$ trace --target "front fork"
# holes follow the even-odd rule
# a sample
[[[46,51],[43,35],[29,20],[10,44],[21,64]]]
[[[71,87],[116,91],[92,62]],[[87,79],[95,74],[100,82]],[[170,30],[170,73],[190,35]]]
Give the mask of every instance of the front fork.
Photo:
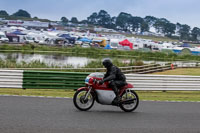
[[[84,101],[87,100],[90,93],[92,89],[92,87],[90,86],[88,87],[89,89],[85,95]]]
[[[131,90],[129,88],[125,90],[126,92],[126,99],[128,99],[128,94]]]

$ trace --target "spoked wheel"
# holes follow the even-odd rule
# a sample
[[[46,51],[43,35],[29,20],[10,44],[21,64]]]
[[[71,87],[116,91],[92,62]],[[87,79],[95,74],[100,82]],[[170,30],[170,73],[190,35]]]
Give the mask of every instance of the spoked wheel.
[[[74,94],[73,101],[76,108],[82,111],[86,111],[88,110],[93,106],[94,102],[94,98],[92,94],[90,92],[87,98],[85,98],[86,95],[88,91],[84,90],[80,90],[78,91]]]
[[[125,91],[123,92],[120,105],[119,105],[122,110],[126,112],[130,112],[135,110],[137,107],[139,103],[139,98],[135,91],[131,90],[129,91]]]

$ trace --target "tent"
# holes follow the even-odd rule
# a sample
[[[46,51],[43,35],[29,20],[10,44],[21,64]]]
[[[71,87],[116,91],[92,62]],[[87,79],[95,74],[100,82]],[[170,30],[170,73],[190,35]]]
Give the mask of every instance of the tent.
[[[110,45],[108,44],[103,48],[106,49],[112,49]]]
[[[15,31],[10,34],[22,35],[27,35],[18,30]]]
[[[9,40],[9,42],[19,42],[20,40],[19,36],[18,36],[15,34],[8,33],[7,35],[6,33],[6,35]]]
[[[67,38],[71,38],[69,34],[63,34],[59,35],[59,37]]]
[[[119,42],[120,45],[125,46],[129,46],[131,50],[132,48],[133,50],[133,43],[129,42],[126,38],[124,41]]]
[[[94,43],[98,43],[100,46],[105,47],[107,43],[105,39],[93,39],[92,42]]]
[[[78,40],[84,42],[90,42],[88,43],[92,42],[90,39],[86,38],[82,38]]]
[[[62,37],[66,39],[71,43],[74,44],[76,39],[75,37],[71,37],[69,34],[63,34],[58,37]]]
[[[191,47],[189,44],[185,43],[180,46],[181,47]]]

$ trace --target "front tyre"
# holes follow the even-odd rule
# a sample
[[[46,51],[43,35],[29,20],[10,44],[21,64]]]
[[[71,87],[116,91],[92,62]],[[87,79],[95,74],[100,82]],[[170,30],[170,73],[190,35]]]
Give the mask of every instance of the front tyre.
[[[124,91],[121,97],[121,101],[122,101],[119,106],[123,111],[127,112],[131,112],[135,110],[138,106],[139,102],[139,98],[136,92],[132,90],[128,91]],[[129,102],[124,102],[123,104],[123,101],[127,101]]]
[[[85,97],[88,91],[84,90],[79,90],[74,94],[73,101],[76,108],[82,111],[86,111],[88,110],[93,106],[94,102],[94,98],[92,94],[90,93],[86,99]]]

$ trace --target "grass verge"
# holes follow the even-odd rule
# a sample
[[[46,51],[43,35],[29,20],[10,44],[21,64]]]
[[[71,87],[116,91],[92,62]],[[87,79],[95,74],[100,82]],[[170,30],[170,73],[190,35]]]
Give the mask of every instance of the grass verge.
[[[200,101],[200,91],[165,91],[167,92],[159,91],[136,91],[141,101],[142,100],[146,100],[165,101]],[[72,98],[75,92],[74,90],[55,89],[29,89],[25,90],[19,89],[5,89],[1,88],[0,91],[0,95],[16,95],[23,96],[21,95],[34,96],[43,96],[62,97],[68,97]]]
[[[0,95],[16,95],[23,96],[21,95],[34,96],[45,96],[60,97],[71,97],[73,96],[75,91],[74,90],[58,89],[25,89],[27,90],[19,89],[12,89],[4,88],[0,88]]]
[[[164,71],[162,72],[158,72],[152,74],[163,75],[181,75],[196,76],[200,76],[200,68],[178,68],[178,69]]]
[[[159,91],[137,91],[137,92],[139,96],[140,100],[145,100],[162,101],[200,101],[200,91],[165,91],[167,92]]]

